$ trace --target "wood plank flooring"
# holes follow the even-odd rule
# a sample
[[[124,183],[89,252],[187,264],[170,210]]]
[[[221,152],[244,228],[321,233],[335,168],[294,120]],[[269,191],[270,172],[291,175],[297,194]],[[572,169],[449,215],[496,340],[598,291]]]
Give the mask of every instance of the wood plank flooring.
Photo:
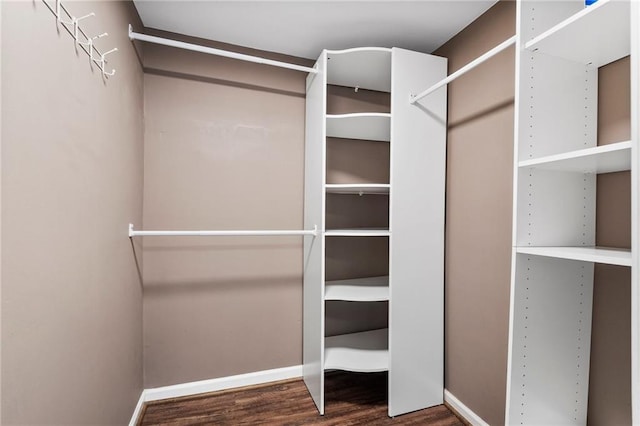
[[[268,384],[152,403],[147,404],[139,425],[333,425],[414,425],[461,426],[466,424],[443,405],[407,414],[392,419],[387,416],[387,373],[370,373],[366,374],[335,372],[326,375],[325,416],[320,416],[302,380],[296,379]]]

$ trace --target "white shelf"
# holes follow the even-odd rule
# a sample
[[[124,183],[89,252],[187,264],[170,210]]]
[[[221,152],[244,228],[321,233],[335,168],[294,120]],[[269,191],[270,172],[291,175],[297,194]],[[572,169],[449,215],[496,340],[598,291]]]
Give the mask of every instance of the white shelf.
[[[363,228],[361,229],[334,229],[325,231],[325,236],[330,237],[330,236],[337,237],[369,237],[390,236],[390,231],[385,228]]]
[[[328,281],[325,284],[325,300],[362,301],[360,302],[371,301],[389,301],[389,276],[376,276],[371,277],[352,279]]]
[[[344,194],[389,194],[390,188],[390,184],[326,184],[325,187],[327,193]]]
[[[359,48],[335,51],[327,50],[327,56],[328,60],[327,65],[328,70],[327,75],[327,83],[333,85],[352,87],[357,87],[370,90],[386,92],[391,92],[391,49],[370,47],[371,48]]]
[[[591,64],[596,67],[600,67],[630,54],[630,9],[628,1],[610,0],[599,0],[599,1],[579,12],[524,44],[526,49],[564,58],[585,64]]]
[[[386,142],[390,142],[390,128],[391,114],[387,113],[351,113],[353,114],[327,115],[326,130],[327,137],[332,137],[350,139],[355,139]]]
[[[388,342],[388,328],[328,337],[325,340],[325,353],[324,370],[343,370],[357,372],[374,372],[387,371],[389,367]]]
[[[599,174],[630,170],[631,164],[631,141],[626,141],[559,154],[519,162],[519,168],[532,168],[545,170],[562,171]]]
[[[594,247],[517,247],[516,252],[520,254],[525,254],[582,261],[624,266],[631,266],[632,259],[631,250]]]

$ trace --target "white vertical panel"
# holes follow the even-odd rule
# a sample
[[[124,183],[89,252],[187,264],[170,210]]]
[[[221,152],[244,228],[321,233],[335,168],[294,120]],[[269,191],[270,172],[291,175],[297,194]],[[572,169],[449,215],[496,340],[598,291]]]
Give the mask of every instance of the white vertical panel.
[[[514,314],[517,320],[513,323],[511,380],[507,424],[552,425],[585,424],[587,413],[593,284],[593,263],[517,254],[515,279],[519,282],[514,295]]]
[[[555,25],[584,9],[585,5],[584,0],[541,0],[532,1],[530,0],[520,0],[521,13],[520,28],[519,28],[523,44],[529,41]]]
[[[517,246],[595,246],[596,175],[531,169],[521,169],[518,177]]]
[[[304,229],[312,229],[316,224],[320,232],[317,237],[304,236],[304,247],[303,346],[303,374],[305,383],[320,413],[324,415],[324,377],[323,373],[324,341],[324,304],[323,300],[324,290],[324,238],[325,192],[324,194],[326,152],[325,148],[326,78],[326,53],[323,52],[317,62],[318,74],[309,74],[307,81],[306,108],[304,223]]]
[[[521,54],[520,78],[519,145],[519,157],[520,161],[596,146],[597,142],[596,124],[597,110],[597,69],[586,65],[524,50]]]
[[[392,50],[391,139],[390,243],[389,384],[389,415],[393,416],[443,403],[443,326],[444,204],[446,121],[446,86],[413,105],[409,103],[409,94],[416,94],[446,77],[447,61],[443,58],[396,48]]]
[[[631,344],[632,358],[631,362],[632,378],[632,424],[640,424],[640,353],[639,349],[640,333],[640,315],[639,311],[640,303],[640,294],[638,287],[640,283],[639,269],[640,265],[640,228],[638,224],[640,213],[638,202],[640,195],[640,176],[638,172],[638,166],[640,166],[640,39],[640,2],[635,1],[631,3],[631,20],[630,24],[631,32],[631,126],[632,154],[631,180],[632,192],[631,198],[632,212],[632,253],[631,310]]]
[[[553,172],[517,168],[518,161],[595,146],[597,141],[597,68],[523,49],[523,44],[584,8],[584,0],[542,1],[519,0],[517,14],[517,28],[519,39],[516,56],[516,71],[514,183],[514,245],[593,245],[595,241],[595,176]],[[506,424],[553,425],[586,423],[593,272],[593,263],[522,255],[518,255],[513,250],[507,390]]]

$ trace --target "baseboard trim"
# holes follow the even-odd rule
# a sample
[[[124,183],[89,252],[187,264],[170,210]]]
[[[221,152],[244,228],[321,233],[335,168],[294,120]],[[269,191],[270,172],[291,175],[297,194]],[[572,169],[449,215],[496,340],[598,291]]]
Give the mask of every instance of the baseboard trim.
[[[145,391],[144,389],[141,393],[140,397],[133,413],[129,423],[129,426],[136,426],[140,417],[141,416],[144,405],[145,399]]]
[[[302,365],[260,371],[244,374],[199,381],[155,388],[148,389],[144,390],[145,402],[188,396],[240,387],[260,384],[289,379],[300,377],[302,376]]]
[[[488,426],[490,425],[465,405],[446,389],[444,391],[444,401],[459,415],[473,426]]]
[[[136,426],[146,402],[189,396],[205,393],[230,389],[302,377],[303,371],[302,365],[293,366],[224,377],[148,389],[143,390],[128,426]],[[490,425],[465,405],[445,388],[444,393],[444,401],[463,418],[473,426],[488,426]]]

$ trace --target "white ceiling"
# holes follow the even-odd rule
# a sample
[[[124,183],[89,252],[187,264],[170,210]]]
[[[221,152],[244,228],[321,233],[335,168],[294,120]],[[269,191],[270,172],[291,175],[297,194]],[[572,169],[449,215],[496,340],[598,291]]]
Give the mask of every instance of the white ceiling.
[[[306,0],[273,1],[269,0],[247,1],[218,1],[133,0],[145,27],[153,28],[243,46],[301,57],[315,59],[323,49],[340,49],[365,46],[398,47],[430,53],[452,37],[492,6],[498,0],[429,0],[407,1],[403,0],[387,1],[350,0],[334,1]]]

